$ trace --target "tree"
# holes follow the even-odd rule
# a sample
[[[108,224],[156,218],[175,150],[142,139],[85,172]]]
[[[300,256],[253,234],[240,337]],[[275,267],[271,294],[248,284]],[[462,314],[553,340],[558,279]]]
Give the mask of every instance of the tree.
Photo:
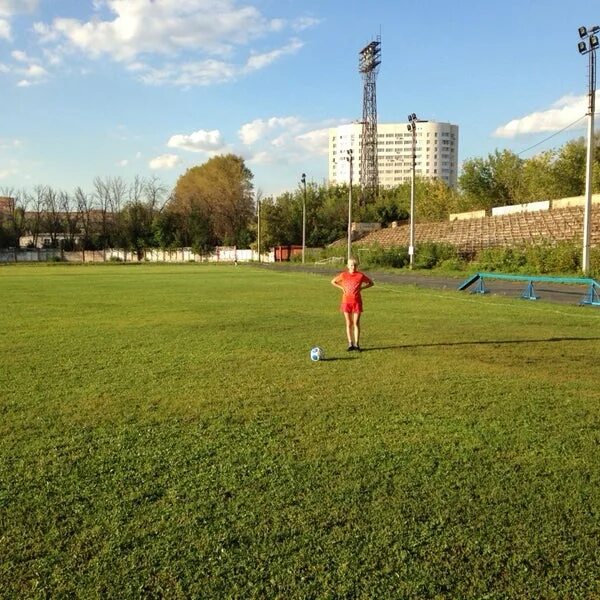
[[[495,150],[494,154],[489,154],[486,159],[476,158],[465,161],[459,180],[460,190],[469,198],[472,209],[489,209],[495,206],[509,205],[519,203],[523,194],[523,160],[514,153],[508,150]]]
[[[564,197],[575,196],[584,194],[585,188],[586,164],[586,144],[583,137],[566,143],[560,150],[553,165],[553,174],[556,184],[556,191],[559,197]]]
[[[232,154],[215,156],[202,165],[191,168],[177,181],[173,200],[169,208],[181,214],[193,215],[203,223],[202,229],[207,229],[206,236],[213,237],[223,244],[238,244],[247,237],[247,229],[254,215],[253,189],[252,180],[253,176],[241,157]]]
[[[552,199],[560,197],[560,186],[557,180],[555,164],[557,153],[554,149],[543,152],[528,159],[524,162],[523,169],[523,202],[529,202],[541,200]]]
[[[81,245],[83,253],[83,260],[85,260],[85,250],[94,248],[93,242],[95,221],[94,217],[93,198],[87,194],[79,187],[77,187],[74,194],[74,199],[76,210],[80,217],[81,232],[82,234]]]
[[[436,221],[443,221],[448,219],[450,212],[453,212],[458,204],[456,201],[456,193],[441,179],[434,179],[432,180],[419,180],[417,185],[418,191],[418,202],[415,201],[416,220],[425,222]]]
[[[59,204],[61,213],[63,218],[64,230],[66,237],[63,242],[63,248],[71,251],[75,249],[77,240],[77,236],[81,229],[82,216],[79,211],[78,206],[71,195],[65,192],[59,192]]]
[[[44,210],[43,227],[45,233],[49,233],[51,246],[53,248],[59,248],[58,235],[63,232],[62,216],[60,211],[59,200],[59,195],[57,191],[50,187],[44,187],[44,194],[43,206]]]
[[[26,211],[29,199],[26,194],[11,188],[0,188],[0,196],[12,199],[9,203],[9,211],[4,213],[0,212],[0,247],[18,247],[21,238],[27,230]]]
[[[32,237],[32,242],[34,246],[38,245],[39,234],[41,233],[43,213],[44,212],[45,192],[45,186],[39,185],[34,188],[33,196],[27,196],[27,203],[33,208],[29,213],[27,221],[27,227],[31,233]]]

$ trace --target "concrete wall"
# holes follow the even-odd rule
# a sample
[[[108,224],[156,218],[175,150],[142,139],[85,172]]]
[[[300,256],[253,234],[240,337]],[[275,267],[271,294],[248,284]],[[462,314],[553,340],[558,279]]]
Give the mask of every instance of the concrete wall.
[[[106,251],[62,252],[58,249],[18,249],[0,250],[0,262],[46,262],[58,259],[68,262],[108,262],[113,261],[133,263],[144,262],[176,263],[193,262],[247,262],[259,260],[258,253],[250,249],[236,249],[232,247],[219,247],[212,255],[202,255],[194,253],[191,248],[181,248],[172,250],[150,249],[144,251],[141,261],[138,261],[137,253],[120,249],[107,249]],[[260,258],[262,262],[274,262],[274,253],[272,252],[262,253]]]
[[[450,221],[470,219],[481,218],[486,217],[486,212],[484,208],[483,210],[479,210],[460,213],[453,213],[448,216]]]
[[[570,197],[552,201],[552,207],[557,209],[561,208],[574,207],[579,207],[584,206],[585,202],[585,196],[577,196],[575,197]],[[600,194],[592,194],[592,203],[600,203]]]
[[[491,212],[492,216],[498,216],[517,213],[528,212],[533,212],[545,210],[550,210],[550,203],[549,199],[544,201],[541,201],[515,205],[505,206],[492,208]]]

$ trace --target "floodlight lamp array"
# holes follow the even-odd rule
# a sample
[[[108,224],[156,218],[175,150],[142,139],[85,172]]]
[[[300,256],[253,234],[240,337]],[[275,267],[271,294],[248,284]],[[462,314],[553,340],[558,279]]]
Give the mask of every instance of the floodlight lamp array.
[[[359,71],[362,73],[367,73],[376,69],[381,63],[381,41],[373,41],[360,51],[359,56],[360,56],[359,63]]]
[[[600,31],[600,26],[596,25],[597,26],[590,27],[589,29],[584,26],[579,27],[578,30],[579,35],[582,41],[578,42],[578,50],[580,54],[586,54],[596,50],[600,44],[599,37],[595,34]],[[585,37],[589,42],[589,47],[584,39]]]

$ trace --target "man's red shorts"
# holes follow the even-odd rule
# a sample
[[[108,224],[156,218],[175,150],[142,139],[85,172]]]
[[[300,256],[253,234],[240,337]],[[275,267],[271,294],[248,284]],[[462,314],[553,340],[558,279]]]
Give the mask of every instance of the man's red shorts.
[[[344,313],[362,313],[363,311],[362,302],[350,301],[352,302],[342,302],[340,310]]]

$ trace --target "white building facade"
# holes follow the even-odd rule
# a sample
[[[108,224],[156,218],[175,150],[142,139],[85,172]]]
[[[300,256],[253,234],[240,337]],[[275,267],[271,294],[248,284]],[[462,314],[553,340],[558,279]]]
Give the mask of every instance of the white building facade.
[[[431,179],[439,178],[446,182],[449,186],[455,188],[457,184],[458,164],[458,126],[448,123],[425,121],[416,121],[416,176]],[[378,123],[377,129],[378,145],[378,163],[379,185],[383,187],[393,187],[410,181],[411,175],[412,132],[408,130],[408,123],[394,123],[390,124]],[[353,150],[353,183],[360,183],[360,159],[362,124],[352,123],[329,129],[329,182],[335,184],[350,183],[350,167],[347,158],[349,149]]]

